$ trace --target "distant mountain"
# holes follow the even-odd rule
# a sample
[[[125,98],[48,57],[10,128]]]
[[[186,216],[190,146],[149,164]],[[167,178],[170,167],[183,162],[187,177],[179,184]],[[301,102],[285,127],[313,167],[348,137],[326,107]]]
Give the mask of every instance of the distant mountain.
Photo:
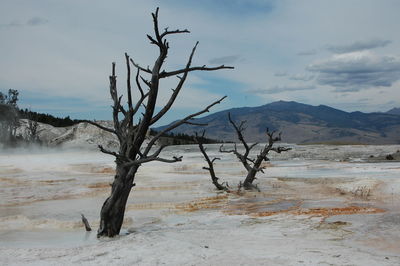
[[[392,109],[386,112],[388,114],[400,115],[400,108],[392,108]]]
[[[195,120],[198,123],[204,123],[209,125],[203,127],[190,125],[186,124],[174,130],[173,133],[177,133],[192,134],[206,128],[207,137],[232,141],[236,141],[236,136],[228,120],[229,111],[234,121],[246,121],[246,130],[244,133],[246,139],[251,142],[266,142],[265,132],[266,128],[283,132],[282,133],[283,142],[296,143],[318,143],[322,142],[343,143],[372,144],[387,144],[400,143],[400,116],[387,113],[378,113],[346,112],[325,105],[313,106],[295,102],[279,101],[257,107],[251,107],[235,108],[218,112]],[[166,126],[155,129],[160,130]]]

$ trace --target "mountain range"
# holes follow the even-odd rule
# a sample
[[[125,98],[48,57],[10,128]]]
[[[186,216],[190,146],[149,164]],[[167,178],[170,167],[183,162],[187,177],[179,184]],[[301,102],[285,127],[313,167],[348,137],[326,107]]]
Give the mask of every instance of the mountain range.
[[[233,120],[238,123],[242,121],[246,121],[244,135],[247,141],[252,142],[266,142],[266,129],[282,132],[282,141],[290,143],[316,143],[371,144],[400,144],[400,108],[395,108],[385,113],[379,113],[347,112],[323,105],[315,106],[300,103],[292,101],[279,101],[256,107],[250,107],[234,108],[214,113],[194,120],[196,123],[207,124],[207,126],[196,126],[188,124],[183,125],[173,131],[174,134],[181,133],[192,135],[205,129],[207,137],[227,141],[237,141],[236,135],[228,120],[228,113],[230,113]],[[162,130],[166,126],[156,128],[156,130]]]
[[[391,114],[400,115],[400,108],[392,108],[392,109],[386,112],[386,113]]]

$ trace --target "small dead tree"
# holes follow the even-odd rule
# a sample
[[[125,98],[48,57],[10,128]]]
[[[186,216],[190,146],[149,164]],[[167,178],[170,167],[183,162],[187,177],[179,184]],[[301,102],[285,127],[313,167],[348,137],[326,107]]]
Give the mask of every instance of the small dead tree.
[[[279,153],[290,150],[292,148],[283,147],[279,146],[277,147],[273,147],[274,143],[281,140],[281,132],[276,136],[275,131],[271,132],[267,129],[266,134],[268,138],[268,141],[257,156],[256,158],[250,158],[249,156],[252,149],[258,145],[258,143],[254,143],[250,145],[246,142],[243,136],[243,132],[245,129],[244,124],[245,126],[246,121],[242,121],[238,126],[232,119],[230,113],[228,113],[228,118],[230,123],[234,128],[238,138],[244,148],[244,154],[238,151],[236,143],[234,144],[234,148],[231,150],[225,150],[222,144],[220,147],[220,152],[225,153],[233,153],[239,160],[247,171],[247,175],[244,181],[241,185],[246,189],[259,189],[252,183],[256,179],[256,175],[259,171],[263,173],[264,166],[262,166],[262,162],[270,160],[267,156],[270,151],[275,151],[273,152]]]
[[[166,114],[174,103],[186,80],[189,72],[198,71],[212,71],[222,69],[234,69],[223,65],[215,67],[199,66],[192,67],[192,59],[196,50],[198,41],[192,49],[185,67],[177,70],[167,71],[162,69],[168,54],[169,42],[165,39],[168,36],[190,32],[186,30],[170,30],[166,27],[163,32],[159,30],[158,15],[158,9],[152,14],[154,30],[154,36],[147,35],[150,42],[158,48],[159,54],[152,68],[146,68],[142,67],[125,54],[127,74],[127,107],[121,104],[122,96],[117,93],[117,78],[115,74],[115,63],[112,64],[112,72],[109,78],[110,84],[110,93],[113,103],[113,128],[109,128],[92,121],[87,122],[116,135],[119,141],[119,152],[113,152],[99,145],[101,152],[114,156],[116,164],[116,174],[113,181],[110,195],[103,204],[100,215],[100,226],[96,235],[112,237],[119,234],[123,221],[127,200],[134,183],[136,173],[142,164],[154,161],[170,163],[181,161],[182,157],[164,158],[159,156],[165,146],[156,147],[157,140],[165,133],[176,128],[181,125],[187,123],[194,124],[190,120],[206,112],[215,105],[220,103],[225,97],[212,103],[202,110],[175,122],[156,134],[146,144],[145,137],[150,127]],[[157,113],[155,109],[161,80],[170,77],[177,77],[179,80],[167,103]],[[132,97],[131,80],[131,64],[137,69],[135,81],[139,94],[139,98],[135,104]],[[141,73],[150,77],[146,79]]]
[[[32,115],[29,115],[28,118],[27,136],[29,142],[32,143],[37,143],[39,142],[38,129],[38,122],[35,120],[34,119]]]
[[[212,159],[210,159],[206,152],[206,148],[203,146],[203,142],[202,139],[204,139],[205,131],[203,131],[201,136],[199,137],[197,133],[196,133],[195,137],[195,141],[196,141],[203,156],[208,165],[208,167],[203,167],[204,170],[208,170],[210,174],[212,182],[218,190],[228,191],[229,190],[228,185],[227,183],[223,184],[225,183],[220,184],[218,180],[219,180],[215,173],[214,167],[214,163],[216,160],[220,160],[220,158],[216,157]]]
[[[17,105],[19,92],[13,89],[9,89],[7,94],[0,92],[0,143],[4,143],[5,145],[9,145],[16,144],[17,139],[16,132],[19,125],[18,105]]]

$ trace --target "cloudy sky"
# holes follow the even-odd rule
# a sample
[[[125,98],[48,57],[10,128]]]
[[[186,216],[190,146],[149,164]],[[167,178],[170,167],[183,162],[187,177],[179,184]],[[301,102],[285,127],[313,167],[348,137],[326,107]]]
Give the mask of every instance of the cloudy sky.
[[[152,65],[157,55],[157,49],[148,42],[145,34],[152,33],[151,12],[160,6],[160,27],[187,29],[192,33],[173,36],[169,39],[171,49],[166,68],[170,70],[182,67],[196,41],[200,41],[193,64],[214,66],[221,64],[232,65],[236,69],[192,74],[176,103],[176,108],[160,123],[165,123],[201,109],[210,102],[224,95],[228,95],[228,99],[213,111],[236,107],[261,105],[279,100],[295,101],[315,105],[323,104],[348,111],[386,111],[394,107],[400,107],[400,36],[398,32],[400,4],[398,0],[209,0],[196,1],[186,0],[116,0],[112,1],[88,0],[0,0],[0,90],[4,92],[10,88],[20,90],[20,107],[61,116],[69,115],[74,118],[110,119],[110,102],[108,92],[108,78],[112,61],[116,62],[120,91],[124,90],[125,80],[124,53],[126,52],[143,66]],[[177,80],[171,79],[162,83],[159,107],[165,102]]]

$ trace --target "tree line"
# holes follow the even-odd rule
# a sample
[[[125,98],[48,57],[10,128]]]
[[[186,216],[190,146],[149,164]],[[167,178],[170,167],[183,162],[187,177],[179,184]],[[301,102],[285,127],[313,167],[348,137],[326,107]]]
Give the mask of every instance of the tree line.
[[[18,111],[20,119],[29,119],[38,122],[51,125],[55,127],[65,127],[74,125],[83,121],[84,120],[75,119],[71,119],[70,116],[62,117],[64,118],[54,116],[50,114],[47,114],[35,112],[28,109],[21,109]]]

